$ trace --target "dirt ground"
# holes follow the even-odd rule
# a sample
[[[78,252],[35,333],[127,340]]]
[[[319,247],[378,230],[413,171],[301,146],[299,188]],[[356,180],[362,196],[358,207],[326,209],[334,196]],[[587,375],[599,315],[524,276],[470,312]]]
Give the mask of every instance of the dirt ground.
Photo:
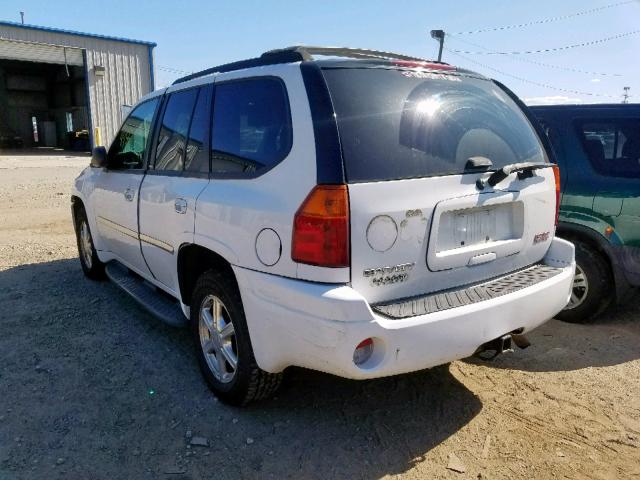
[[[289,370],[284,386],[275,399],[240,410],[222,405],[211,395],[199,373],[188,332],[167,327],[148,315],[109,282],[90,282],[81,274],[70,217],[69,196],[71,181],[88,163],[88,158],[59,155],[22,157],[0,156],[0,479],[123,479],[330,478],[369,479],[388,478],[427,479],[577,478],[604,479],[640,478],[640,299],[590,325],[569,325],[553,320],[530,335],[531,347],[488,363],[471,359],[409,375],[359,383],[299,369]],[[189,435],[207,438],[209,446],[190,446]]]

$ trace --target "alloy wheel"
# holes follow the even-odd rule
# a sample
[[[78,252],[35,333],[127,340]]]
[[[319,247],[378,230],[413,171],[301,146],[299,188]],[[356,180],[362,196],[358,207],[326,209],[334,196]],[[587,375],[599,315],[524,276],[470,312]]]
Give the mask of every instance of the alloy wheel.
[[[588,279],[585,273],[582,268],[578,265],[576,265],[576,272],[574,278],[571,296],[568,304],[566,308],[568,310],[576,308],[582,304],[587,297],[589,290],[589,286]]]
[[[199,317],[199,334],[201,346],[209,369],[216,379],[222,383],[230,383],[236,375],[238,359],[237,345],[234,325],[226,307],[220,298],[214,295],[208,295],[202,300]]]
[[[92,242],[90,233],[88,225],[86,220],[82,220],[80,228],[80,246],[81,254],[86,265],[88,269],[92,269]]]

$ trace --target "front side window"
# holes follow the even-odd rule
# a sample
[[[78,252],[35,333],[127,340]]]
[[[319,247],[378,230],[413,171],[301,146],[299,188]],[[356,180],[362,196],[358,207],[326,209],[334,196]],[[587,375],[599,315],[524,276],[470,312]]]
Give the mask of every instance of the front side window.
[[[154,98],[141,104],[132,111],[125,121],[109,150],[108,155],[108,165],[110,169],[122,170],[135,169],[142,169],[144,166],[144,159],[154,115],[158,104],[158,99]]]
[[[212,172],[222,174],[253,175],[270,168],[285,158],[291,149],[292,141],[292,128],[287,95],[283,82],[273,78],[256,78],[225,83],[216,86],[212,137]]]
[[[183,171],[188,132],[198,92],[198,89],[189,89],[171,94],[167,103],[163,117],[157,142],[155,166],[156,170]]]
[[[579,127],[585,151],[594,168],[602,175],[640,178],[640,120],[619,119],[621,120],[584,122]]]

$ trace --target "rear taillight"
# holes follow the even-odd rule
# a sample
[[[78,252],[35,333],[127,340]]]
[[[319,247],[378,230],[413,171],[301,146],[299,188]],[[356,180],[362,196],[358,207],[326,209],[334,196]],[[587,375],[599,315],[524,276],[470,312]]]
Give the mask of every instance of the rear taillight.
[[[393,60],[392,63],[399,66],[403,67],[414,68],[425,68],[431,70],[444,70],[449,71],[456,70],[456,67],[443,63],[429,62],[425,61],[411,60]]]
[[[297,262],[324,267],[349,267],[349,208],[348,191],[346,185],[318,185],[310,193],[300,207],[295,215],[294,220],[292,242],[292,259]]]
[[[552,167],[553,169],[555,181],[556,197],[555,225],[558,226],[560,206],[561,196],[560,173],[559,166],[554,164]]]

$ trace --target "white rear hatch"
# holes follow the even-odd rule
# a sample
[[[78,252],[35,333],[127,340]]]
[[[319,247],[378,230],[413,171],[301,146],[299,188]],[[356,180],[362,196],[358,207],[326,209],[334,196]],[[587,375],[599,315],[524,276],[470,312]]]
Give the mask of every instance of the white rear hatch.
[[[371,304],[449,289],[496,277],[537,262],[543,258],[554,235],[556,192],[554,173],[551,168],[540,168],[520,177],[515,172],[494,186],[478,187],[477,179],[485,180],[495,171],[514,163],[531,162],[538,165],[548,160],[535,132],[523,113],[510,97],[491,81],[454,72],[440,73],[379,67],[375,68],[333,68],[324,70],[336,113],[349,191],[351,227],[351,283]]]

